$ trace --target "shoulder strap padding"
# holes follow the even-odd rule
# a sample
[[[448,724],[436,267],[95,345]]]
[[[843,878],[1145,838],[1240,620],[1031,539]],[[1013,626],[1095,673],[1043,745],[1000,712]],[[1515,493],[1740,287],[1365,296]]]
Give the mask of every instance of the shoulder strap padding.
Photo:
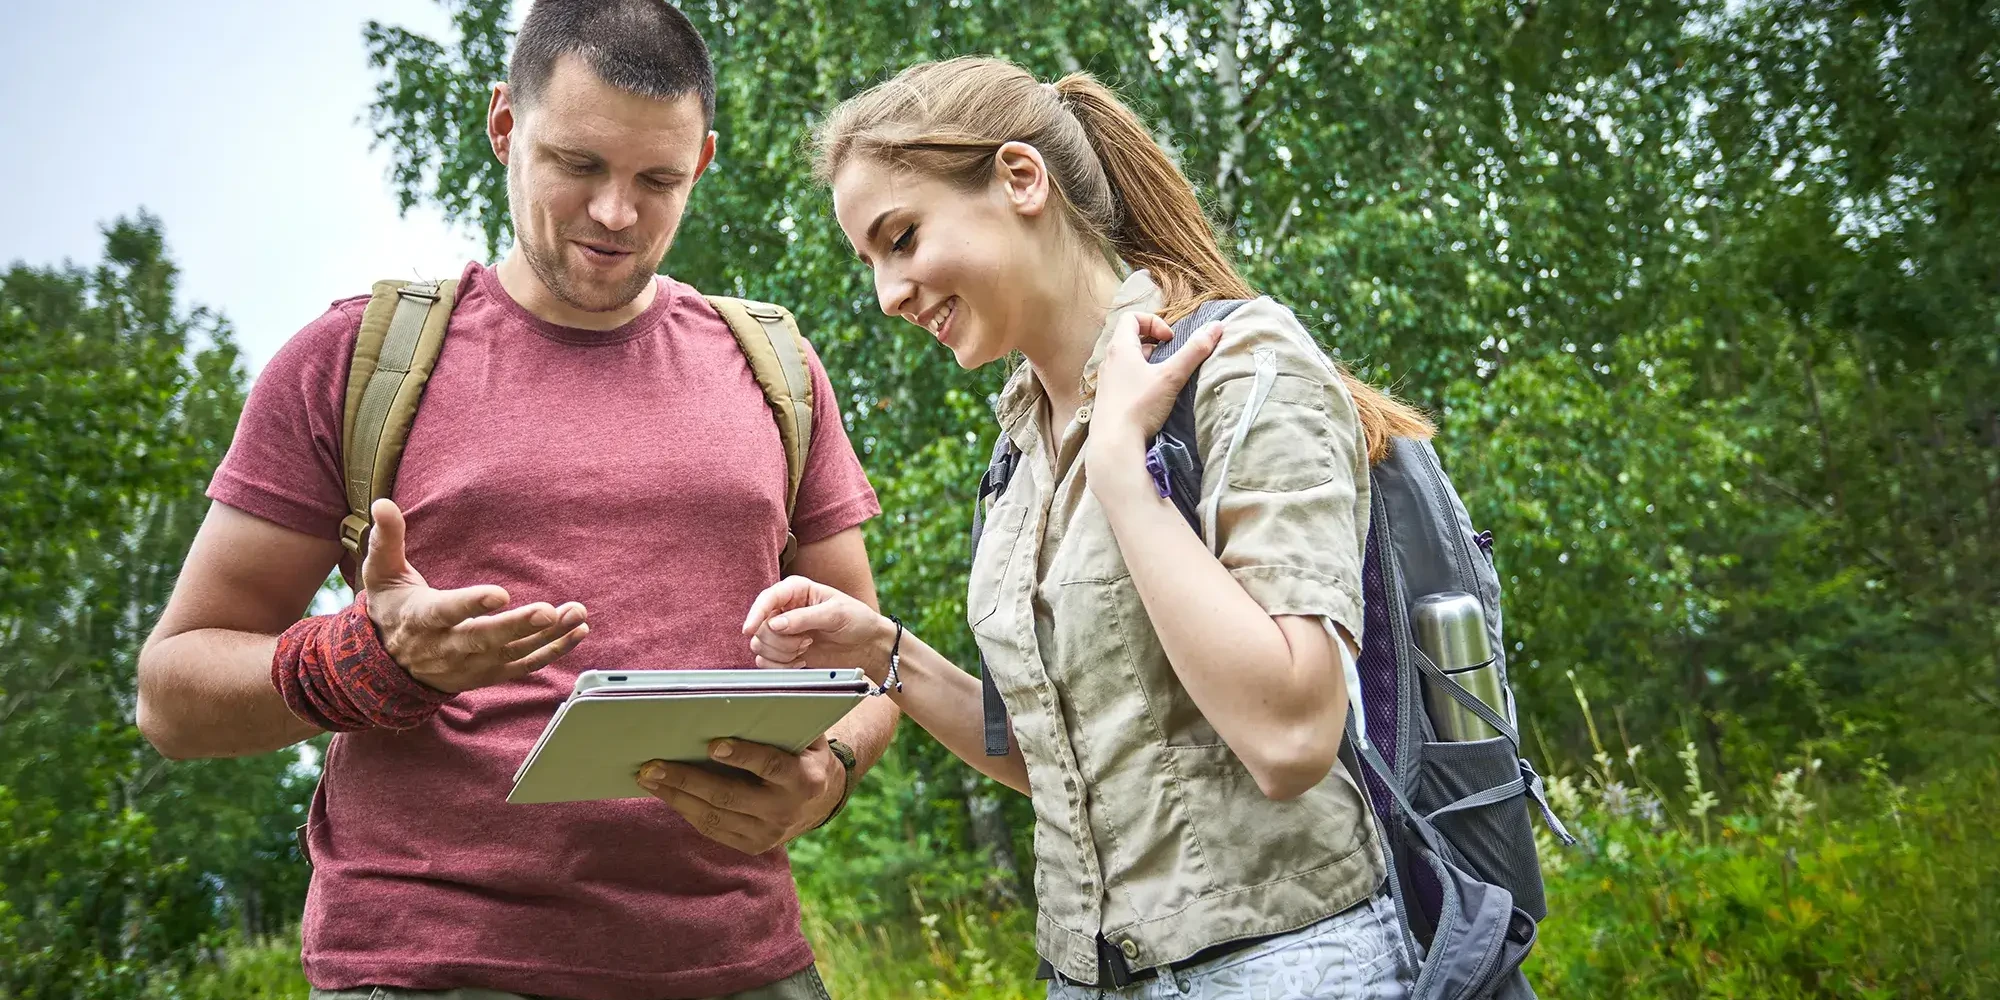
[[[349,513],[341,524],[341,542],[357,561],[365,556],[372,501],[392,494],[397,469],[426,384],[443,346],[458,283],[456,279],[430,282],[377,281],[364,311],[349,368],[342,421],[342,466]]]
[[[775,418],[786,456],[788,473],[786,501],[788,532],[780,565],[789,564],[797,548],[797,537],[790,527],[814,432],[814,390],[807,358],[808,347],[791,311],[773,304],[725,296],[705,296],[731,329]]]

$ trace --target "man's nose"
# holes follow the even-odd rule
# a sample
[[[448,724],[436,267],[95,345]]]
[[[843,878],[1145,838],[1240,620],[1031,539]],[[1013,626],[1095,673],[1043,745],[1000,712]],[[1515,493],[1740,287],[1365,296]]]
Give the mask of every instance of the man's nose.
[[[591,219],[608,230],[615,232],[630,228],[637,220],[638,215],[635,203],[627,186],[616,182],[606,182],[600,186],[591,199],[588,210]]]

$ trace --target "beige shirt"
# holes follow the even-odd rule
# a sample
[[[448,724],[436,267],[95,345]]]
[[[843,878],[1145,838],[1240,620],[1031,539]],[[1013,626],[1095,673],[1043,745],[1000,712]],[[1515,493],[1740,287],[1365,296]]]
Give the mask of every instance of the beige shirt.
[[[970,579],[967,618],[1009,711],[1029,772],[1034,811],[1039,952],[1068,978],[1094,981],[1100,933],[1138,969],[1181,960],[1215,943],[1300,928],[1368,897],[1385,870],[1363,800],[1343,767],[1294,801],[1270,801],[1181,686],[1140,601],[1103,509],[1088,487],[1082,454],[1091,421],[1091,390],[1111,332],[1124,313],[1160,309],[1162,294],[1143,270],[1122,285],[1083,377],[1084,402],[1051,456],[1044,443],[1045,393],[1034,371],[1025,364],[999,396],[998,419],[1022,455],[1006,491],[992,500]],[[1317,616],[1361,639],[1361,573],[1369,506],[1367,453],[1354,405],[1327,359],[1290,310],[1261,297],[1234,311],[1197,380],[1197,438],[1205,469],[1201,490],[1211,552],[1270,615]]]

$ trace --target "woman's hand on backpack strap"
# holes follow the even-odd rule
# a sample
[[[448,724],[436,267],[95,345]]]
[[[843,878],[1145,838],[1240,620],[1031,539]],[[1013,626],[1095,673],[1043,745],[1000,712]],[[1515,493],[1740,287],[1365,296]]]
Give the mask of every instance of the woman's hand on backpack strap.
[[[837,589],[803,577],[792,575],[767,589],[754,601],[743,627],[759,668],[806,667],[860,667],[879,682],[886,671],[894,624],[865,604]]]
[[[1089,421],[1091,450],[1101,453],[1100,444],[1117,452],[1119,462],[1143,453],[1146,443],[1166,422],[1179,392],[1216,347],[1222,328],[1220,323],[1209,324],[1192,336],[1176,354],[1156,365],[1149,361],[1153,349],[1173,339],[1173,330],[1163,319],[1148,312],[1123,315],[1112,333],[1096,376],[1096,389]]]

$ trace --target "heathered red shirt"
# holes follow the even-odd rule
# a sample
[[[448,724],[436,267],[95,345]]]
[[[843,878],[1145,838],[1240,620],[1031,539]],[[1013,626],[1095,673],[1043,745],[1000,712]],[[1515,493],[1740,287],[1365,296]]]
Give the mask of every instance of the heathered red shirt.
[[[592,634],[565,658],[522,680],[456,695],[422,728],[336,735],[309,816],[313,874],[303,922],[305,974],[316,987],[482,988],[587,1000],[713,996],[767,984],[810,964],[786,853],[751,857],[706,839],[654,798],[522,806],[505,803],[513,774],[581,670],[752,666],[740,625],[755,595],[776,580],[785,533],[786,462],[774,419],[729,329],[694,289],[664,277],[647,312],[608,333],[562,328],[535,318],[508,296],[493,272],[474,263],[465,270],[448,337],[410,435],[393,496],[407,516],[409,561],[437,589],[498,583],[517,603],[583,601]],[[338,462],[346,368],[366,298],[340,301],[281,349],[255,382],[231,448],[208,489],[212,499],[298,531],[335,539],[346,509]],[[826,538],[880,511],[846,436],[830,383],[814,355],[815,429],[794,523],[802,544]]]

